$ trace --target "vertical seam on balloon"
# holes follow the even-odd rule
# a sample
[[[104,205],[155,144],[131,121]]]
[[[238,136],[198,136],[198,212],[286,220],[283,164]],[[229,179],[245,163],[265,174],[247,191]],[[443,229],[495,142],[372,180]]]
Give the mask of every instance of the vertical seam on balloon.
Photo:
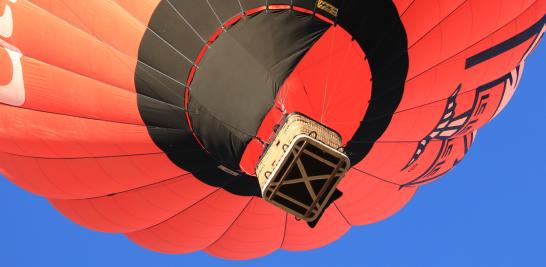
[[[507,23],[502,26],[498,29],[492,32],[492,33],[475,43],[470,46],[469,47],[473,46],[480,42],[485,40],[490,36],[501,30],[511,23],[517,19],[517,17]],[[454,57],[466,50],[468,47],[462,51],[451,57],[445,60],[438,64],[442,64],[444,62],[449,60],[449,59]],[[534,7],[533,5],[529,6],[524,12],[529,12],[530,9]],[[408,80],[409,81],[414,79],[422,74],[426,72],[426,71]],[[466,92],[474,91],[473,90],[473,89],[470,90]],[[428,104],[423,104],[425,105],[421,105],[421,106],[425,106]],[[395,112],[395,114],[399,113],[400,112]],[[379,116],[377,117],[381,117],[383,116]],[[433,69],[434,67],[430,68]]]
[[[165,243],[178,248],[181,246],[168,240],[160,236],[156,233],[153,228],[160,226],[164,223],[180,215],[185,211],[191,208],[200,202],[219,191],[222,188],[218,188],[203,198],[197,201],[189,207],[186,208],[182,211],[175,215],[159,223],[149,227],[139,230],[131,232],[125,233],[123,234],[129,235],[143,233],[145,232],[152,235],[158,240],[160,240]],[[172,227],[168,225],[164,226],[170,228],[171,232],[178,232],[177,230]],[[200,250],[204,249],[204,246],[203,248],[193,249],[193,251]]]
[[[224,122],[222,122],[222,125],[226,126],[234,130],[247,136],[252,138],[256,138],[256,136],[252,134],[246,132],[236,127],[231,125]],[[201,108],[202,108],[208,111],[208,114],[214,119],[218,121],[222,121],[206,107],[204,105],[200,104]],[[191,100],[194,102],[199,103],[199,101],[195,99]]]
[[[61,189],[61,187],[59,187],[43,169],[38,159],[34,159],[36,166],[40,173],[42,173],[43,177],[47,180],[52,187],[56,189],[61,193],[68,196],[74,194],[70,193],[66,192],[66,191]],[[74,179],[73,174],[72,172],[68,172],[73,176],[70,178]]]
[[[187,86],[166,74],[141,61],[137,58],[134,58],[121,51],[112,45],[105,42],[91,32],[86,32],[66,20],[61,18],[57,18],[73,28],[78,31],[83,33],[84,35],[88,36],[102,44],[110,51],[114,57],[117,54],[111,52],[115,51],[121,55],[136,62],[144,65],[158,73],[182,85],[183,86]],[[173,49],[180,54],[185,58],[191,62],[189,63],[195,64],[169,43],[156,33],[154,31],[143,25],[147,29],[158,37]],[[73,14],[78,18],[84,27],[89,28],[77,14],[63,1],[63,3],[70,11]],[[43,8],[33,3],[29,3],[33,6],[41,10],[52,16],[54,16],[50,11]],[[152,75],[149,75],[152,77],[162,85],[166,88],[170,88],[167,86]],[[131,71],[132,69],[130,66],[126,65],[127,69]],[[118,59],[121,63],[125,64],[125,62],[119,58]],[[140,20],[133,17],[135,20],[141,24]],[[136,78],[140,79],[146,83],[146,81],[137,76]],[[125,9],[118,4],[124,11]],[[80,74],[84,77],[86,75]],[[129,11],[128,14],[132,15]],[[127,90],[131,91],[128,87]],[[165,102],[163,99],[160,101]],[[145,69],[144,71],[148,73]]]
[[[413,5],[416,1],[417,0],[413,0],[406,8],[401,14],[400,12],[400,18],[402,18],[406,13]]]
[[[213,246],[223,238],[230,229],[234,226],[245,211],[250,205],[254,199],[256,197],[250,197],[250,198],[238,215],[236,217],[229,225],[225,230],[216,240],[205,246],[205,249],[207,249]]]
[[[33,158],[34,159],[38,168],[43,174],[50,183],[59,190],[59,192],[63,193],[67,195],[74,195],[73,192],[68,192],[60,188],[43,169],[42,166],[44,159],[37,158]],[[81,188],[85,188],[85,190],[93,190],[93,187],[92,187],[88,184],[81,181],[75,173],[71,171],[72,170],[68,167],[67,166],[66,170],[71,170],[69,171],[70,175],[70,179],[77,183]],[[45,140],[38,140],[44,145],[51,149],[49,142],[45,142]],[[78,141],[74,141],[82,150],[83,151],[84,149]],[[28,158],[32,158],[32,157],[26,157]]]
[[[188,126],[192,133],[193,138],[196,142],[208,155],[212,157],[212,154],[208,151],[195,131],[193,125],[189,110],[189,101],[190,97],[191,85],[195,76],[198,66],[208,50],[213,43],[219,38],[222,33],[221,30],[217,30],[209,39],[206,46],[203,46],[198,54],[194,64],[190,70],[184,88],[184,102],[185,116]],[[227,28],[241,20],[244,13],[236,15],[229,19],[224,23],[221,21],[219,21],[221,29],[225,32]],[[213,160],[219,163],[217,159],[213,158]],[[211,8],[213,6],[209,5]]]
[[[467,50],[482,42],[493,35],[497,33],[501,30],[515,21],[520,17],[518,15],[503,25],[493,31],[487,35],[473,43],[465,47],[458,52],[450,56],[431,66],[420,73],[416,74],[412,77],[408,77],[406,80],[406,85],[408,83],[441,65],[458,56]],[[537,2],[535,1],[520,14],[523,14],[530,10]],[[384,92],[388,92],[397,87],[391,87],[386,89],[385,87]],[[388,95],[387,93],[382,96]],[[380,99],[382,98],[377,98]]]
[[[350,227],[351,227],[354,225],[351,223],[350,222],[345,215],[340,209],[337,204],[338,203],[333,202],[335,203],[333,203],[335,207],[339,213],[348,225]]]
[[[179,17],[180,18],[182,19],[184,23],[190,27],[190,28],[198,37],[204,44],[205,46],[209,46],[207,42],[204,38],[190,22],[182,15],[178,9],[174,6],[170,0],[166,0],[166,1],[168,4]]]
[[[361,173],[369,176],[379,181],[380,181],[394,185],[399,186],[399,187],[403,185],[391,181],[387,179],[383,178],[380,177],[369,173],[365,171],[363,171],[355,167],[353,167],[353,169]]]
[[[301,72],[297,67],[294,71],[295,74],[298,78],[299,79],[302,86],[302,88],[304,92],[307,97],[306,98],[308,103],[312,110],[313,110],[318,113],[318,111],[314,105],[313,106],[311,99],[310,101],[310,96],[308,92],[302,77]]]
[[[124,230],[120,231],[119,230],[128,228],[126,226],[118,223],[111,219],[110,220],[110,216],[107,216],[102,213],[97,207],[95,201],[93,200],[88,203],[98,216],[102,218],[105,222],[109,223],[111,225],[107,228],[119,228],[114,232],[124,232]],[[126,210],[122,209],[118,203],[115,203],[116,208],[123,211],[127,214],[129,214]]]
[[[206,2],[209,7],[213,13],[213,14],[217,20],[218,22],[220,27],[221,27],[224,32],[226,31],[224,27],[223,23],[221,19],[210,2],[209,0],[206,0]]]
[[[206,195],[202,198],[196,201],[182,210],[173,215],[168,218],[167,218],[156,224],[134,232],[149,230],[153,232],[153,228],[157,227],[166,222],[180,215],[186,211],[192,208],[199,203],[204,200],[208,198],[214,194],[220,191],[223,188],[217,188],[213,190],[213,191]]]
[[[447,97],[433,101],[409,108],[408,108],[394,112],[393,115],[396,115],[409,111],[425,107],[429,105],[438,104],[436,103],[442,102],[448,99],[450,97]],[[474,92],[475,91],[480,87],[478,85],[478,87],[466,90],[467,91],[462,91],[457,95],[462,95]],[[389,116],[384,114],[384,115],[375,117],[370,119],[368,122],[369,123],[387,116]],[[353,141],[356,143],[371,143],[384,142],[388,142],[386,141],[379,141],[375,142],[367,141]],[[406,142],[404,141],[397,141],[400,142]],[[391,141],[389,142],[393,142],[395,141]],[[409,141],[412,142],[414,141]]]
[[[240,0],[237,0],[240,8],[241,12],[242,15],[246,15],[245,12],[245,11],[242,4]]]
[[[423,39],[429,35],[427,34],[429,34],[438,27],[439,27],[441,23],[448,19],[449,17],[466,3],[470,0],[466,0],[462,2],[458,5],[458,6],[443,18],[436,24],[419,38],[413,43],[412,44],[408,44],[408,51],[421,41]],[[398,57],[392,59],[395,59],[383,64],[383,65],[380,70],[376,75],[381,74],[385,72],[390,70],[391,69],[387,67],[390,66],[394,63],[400,58]],[[393,88],[389,88],[385,91],[389,91]]]
[[[324,88],[322,106],[321,111],[320,122],[322,123],[324,118],[325,108],[325,104],[327,96],[327,92],[329,83],[329,79],[331,75],[331,71],[333,58],[333,54],[335,47],[336,40],[335,36],[337,31],[335,30],[336,26],[335,25],[329,28],[333,29],[333,33],[332,40],[330,46],[330,51],[329,56],[328,65],[326,73],[326,76]]]
[[[279,249],[283,247],[286,237],[287,233],[288,219],[288,214],[289,216],[288,212],[285,212],[285,219],[283,232],[282,239],[280,244]]]
[[[54,188],[59,191],[58,192],[68,195],[67,192],[65,192],[56,185],[51,180],[46,174],[41,167],[37,159],[32,159],[35,164],[36,168],[49,183],[49,185],[53,188]],[[35,182],[36,179],[23,179],[31,185],[31,187],[37,188]],[[11,143],[21,151],[25,151],[21,148],[20,144],[16,141],[15,141]],[[2,152],[2,153],[6,154],[10,154],[6,152]],[[35,190],[38,191],[40,190]]]
[[[446,21],[448,19],[461,8],[467,3],[470,3],[470,7],[471,5],[471,0],[466,0],[462,2],[449,13],[439,21],[419,38],[413,43],[408,46],[408,51],[412,48],[418,43],[428,36],[431,32],[435,30],[442,25],[442,23]]]
[[[92,37],[91,39],[95,40],[102,44],[107,48],[113,48],[107,43],[103,42],[95,36],[87,32],[82,31],[81,29],[66,21],[57,17],[55,17],[64,23],[88,37]],[[45,64],[49,66],[53,66],[60,69],[73,73],[79,76],[87,78],[92,78],[85,75],[66,68],[62,66],[54,65],[52,63],[39,60],[39,59],[28,57],[32,59]],[[126,88],[115,85],[108,82],[103,81],[99,80],[94,80],[100,83],[106,84],[110,86],[124,90],[130,92],[134,92],[130,88]],[[44,9],[40,6],[35,5],[34,3],[29,3],[33,6],[44,12],[49,13],[47,14],[51,16],[55,16],[52,13]],[[136,59],[114,48],[114,50],[125,56],[130,59],[135,60]],[[173,80],[175,79],[155,69],[158,72]],[[8,47],[3,47],[10,50],[14,51],[12,48]]]
[[[350,49],[355,41],[350,41],[345,49],[345,50],[343,58],[343,62],[341,66],[340,64],[339,72],[340,71],[345,67],[347,63],[347,59]],[[335,86],[332,91],[335,92],[336,92],[339,87],[340,81],[340,75],[338,75],[337,80]],[[331,101],[334,98],[332,97],[331,97],[326,104],[326,106],[324,112],[326,114],[330,105]],[[351,69],[352,71],[356,71],[356,69]],[[367,59],[364,59],[364,61],[367,61]]]
[[[62,18],[56,16],[49,11],[33,3],[30,3],[33,5],[44,11],[52,16],[54,16],[58,19],[69,25],[75,29],[87,35],[92,37],[96,40],[103,44],[111,50],[116,51],[130,59],[134,60],[147,66],[161,74],[172,79],[176,81],[175,79],[141,61],[137,58],[132,57],[119,49],[101,39],[92,31],[87,31],[87,32],[73,24]],[[155,35],[172,49],[191,63],[194,64],[190,59],[177,49],[168,42],[161,36],[151,29],[143,24],[137,19],[133,16],[134,20],[138,22],[145,28],[151,32]],[[78,14],[71,9],[69,5],[62,0],[63,4],[69,9],[71,13],[77,17],[85,28],[89,29],[90,28],[86,25]],[[128,14],[132,15],[129,11]],[[126,10],[123,8],[122,6],[122,10]],[[29,1],[25,0],[23,1]]]
[[[60,20],[69,25],[75,29],[87,35],[92,37],[112,50],[116,51],[130,59],[134,60],[139,63],[143,64],[166,77],[167,77],[179,83],[177,80],[162,72],[152,67],[136,58],[129,55],[115,47],[111,44],[104,41],[94,34],[92,31],[86,32],[81,29],[75,25],[69,22],[62,18],[56,17]],[[114,1],[114,3],[128,14],[139,24],[144,28],[152,33],[172,49],[187,60],[190,63],[194,64],[194,62],[192,61],[180,51],[174,47],[168,42],[160,35],[146,25],[145,25],[131,13],[126,10],[125,8]],[[89,28],[77,14],[63,0],[63,4],[70,10],[70,12],[78,18],[84,27]],[[53,16],[56,16],[48,10],[44,9],[44,8],[33,3],[30,3],[34,6]],[[114,0],[107,0],[111,2]],[[29,0],[23,0],[28,1]]]
[[[461,54],[470,48],[482,42],[506,27],[511,24],[515,22],[520,16],[517,16],[512,19],[499,27],[482,38],[471,44],[463,48],[463,49],[449,57],[434,65],[420,73],[415,75],[413,77],[406,79],[406,83],[433,69],[438,66]],[[520,14],[524,14],[532,8],[537,2],[535,1]]]
[[[332,73],[331,73],[334,50],[335,50],[336,38],[337,31],[336,29],[338,21],[339,16],[335,16],[334,23],[329,29],[333,29],[331,46],[329,56],[325,85],[323,99],[320,121],[321,123],[323,122],[327,107],[326,103],[329,84]],[[344,0],[346,1],[342,1],[342,3],[339,9],[340,10],[345,10],[345,7],[348,0]]]
[[[126,93],[132,94],[163,103],[164,103],[172,107],[175,107],[185,111],[184,109],[162,101],[158,99],[145,95],[138,93],[135,91],[112,84],[100,80],[96,80],[90,77],[66,68],[62,66],[54,65],[50,63],[42,61],[38,59],[30,57],[24,56],[23,57],[29,60],[34,61],[45,66],[53,68],[59,70],[67,72],[81,78],[91,80],[100,84],[120,90]],[[49,112],[50,113],[69,116],[74,117],[90,119],[94,119],[96,120],[109,122],[120,123],[135,125],[140,125],[144,126],[144,124],[137,124],[129,123],[118,121],[106,120],[97,118],[78,116],[70,114],[59,113]],[[49,111],[33,109],[32,110],[44,112],[48,112]],[[12,48],[6,47],[2,47],[8,50],[13,51]]]

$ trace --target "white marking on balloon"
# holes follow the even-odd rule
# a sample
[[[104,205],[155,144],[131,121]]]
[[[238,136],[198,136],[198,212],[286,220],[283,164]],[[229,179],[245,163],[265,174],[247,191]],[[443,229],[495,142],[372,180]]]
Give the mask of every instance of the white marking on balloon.
[[[5,49],[12,63],[13,73],[11,81],[6,85],[0,85],[0,102],[10,105],[16,106],[20,106],[24,104],[25,100],[25,92],[23,76],[23,71],[21,61],[22,54],[18,52],[9,49]]]
[[[0,85],[0,103],[16,106],[21,106],[24,104],[26,95],[24,85],[23,72],[21,60],[22,56],[21,52],[17,48],[1,39],[0,40],[0,49],[5,50],[10,59],[12,67],[12,79],[7,85]],[[5,5],[3,16],[0,16],[0,37],[9,38],[13,35],[13,15],[10,5]],[[16,3],[18,0],[9,0],[10,3]]]
[[[9,5],[5,5],[4,12],[2,16],[0,16],[0,36],[4,37],[5,38],[10,38],[13,33],[13,16],[12,11]],[[17,0],[11,0],[8,2],[14,3],[18,2],[17,1]]]

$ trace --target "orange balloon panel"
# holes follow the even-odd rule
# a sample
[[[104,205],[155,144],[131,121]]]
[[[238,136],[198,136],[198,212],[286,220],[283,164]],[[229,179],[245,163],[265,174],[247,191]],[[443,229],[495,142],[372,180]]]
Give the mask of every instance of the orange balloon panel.
[[[525,62],[545,32],[546,0],[448,0],[442,1],[410,0],[209,0],[205,1],[185,0],[0,0],[0,173],[22,188],[49,199],[54,207],[76,223],[98,231],[126,234],[131,240],[147,248],[164,253],[186,253],[202,250],[220,258],[243,259],[259,257],[281,249],[297,251],[319,248],[338,239],[353,226],[377,223],[403,209],[421,185],[434,181],[458,164],[470,149],[478,130],[502,111],[513,96],[523,72]],[[287,113],[300,112],[338,132],[352,167],[337,188],[344,194],[328,207],[315,228],[263,200],[254,170],[269,141]]]

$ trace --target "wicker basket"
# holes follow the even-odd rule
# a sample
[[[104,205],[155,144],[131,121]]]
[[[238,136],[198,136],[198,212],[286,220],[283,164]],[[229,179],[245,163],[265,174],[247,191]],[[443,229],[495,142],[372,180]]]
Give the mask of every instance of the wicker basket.
[[[295,113],[289,115],[278,131],[270,145],[266,150],[257,166],[256,172],[262,191],[263,198],[267,201],[306,221],[313,221],[321,214],[339,183],[349,168],[349,158],[339,150],[342,144],[341,137],[336,132],[317,122],[301,114]]]

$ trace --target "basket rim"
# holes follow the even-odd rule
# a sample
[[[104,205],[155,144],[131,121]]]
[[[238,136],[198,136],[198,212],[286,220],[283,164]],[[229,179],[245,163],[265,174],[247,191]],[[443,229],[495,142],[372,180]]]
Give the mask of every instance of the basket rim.
[[[279,127],[279,132],[286,123],[287,123],[289,119],[290,118],[294,116],[301,116],[323,127],[332,132],[341,140],[342,140],[342,136],[334,129],[312,118],[302,113],[298,112],[293,112],[289,114],[288,114]]]
[[[259,158],[259,163],[264,158],[272,147],[272,145],[275,141],[284,127],[291,117],[300,116],[313,122],[319,125],[334,134],[341,142],[340,148],[344,148],[342,141],[343,139],[341,135],[335,130],[326,125],[319,122],[302,113],[298,112],[294,112],[283,116],[281,123],[280,122],[276,128],[276,131],[272,132],[271,136],[268,138],[268,142],[265,147],[265,148]],[[260,165],[259,164],[256,165],[256,171]]]

